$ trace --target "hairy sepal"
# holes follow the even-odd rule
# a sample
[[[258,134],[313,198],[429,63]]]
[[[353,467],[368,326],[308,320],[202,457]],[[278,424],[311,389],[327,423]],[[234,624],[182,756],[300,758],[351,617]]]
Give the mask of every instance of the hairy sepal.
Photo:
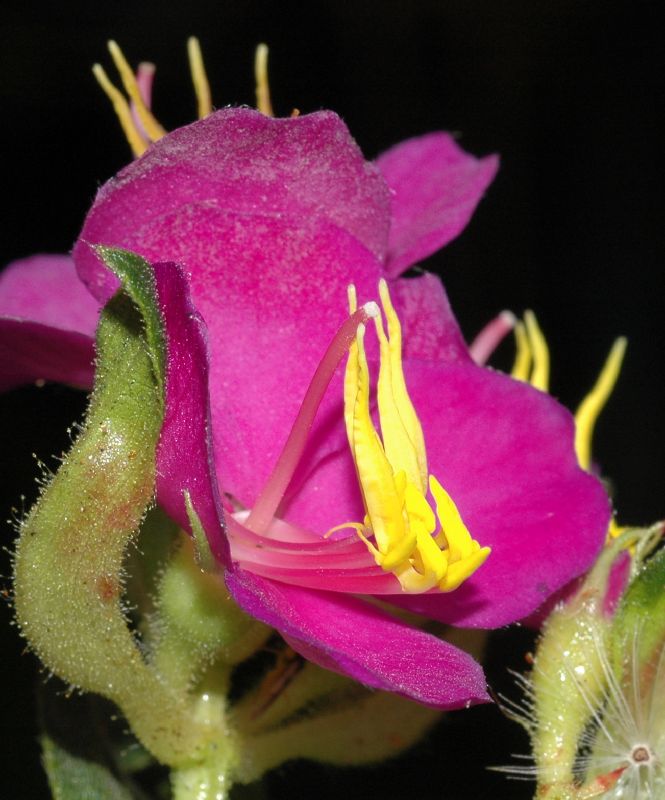
[[[150,266],[129,252],[99,249],[100,255],[122,280],[124,288],[104,307],[97,332],[97,359],[95,385],[81,433],[59,469],[21,525],[15,560],[14,590],[17,622],[32,648],[49,670],[81,690],[95,692],[115,702],[123,711],[136,735],[159,760],[173,765],[199,758],[206,734],[190,716],[186,694],[173,691],[147,663],[129,626],[123,604],[123,558],[153,500],[155,479],[155,452],[163,415],[164,337]]]

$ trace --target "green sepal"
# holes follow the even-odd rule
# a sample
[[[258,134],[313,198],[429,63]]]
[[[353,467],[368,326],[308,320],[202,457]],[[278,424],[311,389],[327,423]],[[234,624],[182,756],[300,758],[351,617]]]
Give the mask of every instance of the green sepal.
[[[126,546],[134,536],[153,497],[155,448],[161,422],[158,390],[143,337],[141,318],[128,296],[120,293],[103,309],[97,335],[97,368],[94,388],[83,429],[55,476],[21,525],[15,560],[15,594],[17,618],[23,633],[46,666],[74,685],[114,697],[116,679],[135,665],[140,670],[143,661],[126,624],[122,603],[123,581],[122,564]]]
[[[195,550],[195,558],[202,571],[213,573],[219,571],[219,566],[211,550],[204,528],[198,515],[193,505],[190,492],[185,490],[183,494],[187,514],[192,532]]]
[[[614,670],[620,682],[626,672],[639,673],[642,681],[646,683],[653,678],[655,668],[665,645],[665,550],[662,549],[644,563],[640,571],[632,581],[619,606],[612,626],[610,651]],[[642,687],[646,692],[647,686]]]
[[[151,270],[145,261],[128,253],[104,248],[98,251],[121,278],[124,288],[103,308],[97,332],[97,370],[88,412],[78,439],[20,528],[15,558],[14,589],[16,617],[22,633],[47,668],[75,687],[102,695],[120,706],[136,736],[161,762],[172,765],[188,764],[203,758],[216,731],[192,715],[192,699],[181,688],[168,685],[150,662],[130,626],[124,604],[124,561],[129,543],[134,541],[148,508],[154,503],[155,453],[163,416],[164,334]]]
[[[153,365],[154,376],[160,391],[160,397],[163,406],[166,356],[166,343],[162,318],[158,307],[154,273],[149,263],[139,255],[123,249],[98,245],[93,248],[108,268],[112,270],[121,281],[122,289],[131,299],[140,313],[147,347],[147,353]]]

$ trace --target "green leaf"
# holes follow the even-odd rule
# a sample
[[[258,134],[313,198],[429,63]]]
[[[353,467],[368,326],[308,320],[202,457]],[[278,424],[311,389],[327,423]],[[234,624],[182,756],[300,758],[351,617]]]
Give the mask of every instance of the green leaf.
[[[43,761],[54,800],[135,800],[129,790],[119,782],[107,768],[100,764],[74,755],[62,748],[48,736],[42,736],[41,741],[43,753]]]
[[[54,800],[94,800],[101,798],[120,800],[147,800],[133,779],[132,774],[153,765],[155,761],[127,735],[125,721],[113,715],[113,706],[105,700],[92,695],[71,694],[56,678],[39,686],[37,691],[43,761]],[[150,774],[154,784],[164,777],[153,768]],[[131,771],[127,769],[128,759],[125,754],[131,754]]]

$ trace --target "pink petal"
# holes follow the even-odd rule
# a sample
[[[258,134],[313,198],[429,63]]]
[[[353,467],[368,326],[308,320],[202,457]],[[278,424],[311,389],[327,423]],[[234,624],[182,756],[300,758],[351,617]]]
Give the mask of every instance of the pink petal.
[[[78,278],[73,261],[68,255],[37,255],[10,263],[0,275],[0,316],[28,320],[53,327],[82,333],[90,337],[94,336],[100,307]]]
[[[450,306],[443,284],[437,276],[425,272],[417,277],[397,279],[389,282],[392,299],[399,316],[403,333],[403,356],[405,360],[414,358],[450,362],[471,362],[470,355],[457,321]]]
[[[416,408],[420,411],[428,447],[429,467],[453,497],[473,537],[493,550],[485,564],[458,589],[448,595],[432,594],[392,599],[400,605],[444,622],[471,627],[496,627],[529,615],[550,595],[589,568],[603,544],[610,515],[609,502],[600,481],[578,468],[573,446],[574,424],[571,415],[551,397],[503,375],[475,367],[410,364],[407,379]]]
[[[154,265],[158,298],[164,321],[167,347],[167,358],[164,420],[157,449],[157,495],[160,505],[184,528],[190,529],[183,493],[189,492],[192,504],[205,530],[212,552],[221,563],[230,564],[229,550],[223,527],[223,517],[214,467],[210,429],[208,391],[208,371],[205,326],[190,301],[184,272],[176,264],[163,263]]]
[[[27,321],[3,318],[0,322],[0,392],[31,382],[44,380],[62,382],[78,388],[88,389],[92,387],[94,371],[94,352],[93,339],[78,332],[65,330]]]
[[[347,595],[313,591],[260,578],[244,570],[237,569],[226,574],[227,587],[236,601],[248,613],[280,631],[292,648],[309,660],[325,668],[348,676],[372,688],[394,692],[426,705],[447,709],[489,701],[481,668],[469,655],[425,632],[415,629],[362,601]]]
[[[495,155],[477,159],[464,152],[456,143],[450,134],[439,132],[408,140],[395,146],[379,157],[376,162],[392,191],[392,218],[386,263],[387,272],[394,277],[411,265],[435,252],[461,233],[498,169],[498,159]]]
[[[382,265],[355,239],[330,223],[302,221],[298,226],[287,219],[233,214],[213,208],[198,208],[194,217],[187,208],[161,218],[122,243],[150,260],[164,253],[187,269],[193,302],[205,321],[209,332],[211,405],[217,468],[222,487],[247,507],[252,505],[277,460],[315,370],[332,337],[347,315],[347,285],[355,280],[361,302],[376,297]],[[341,368],[321,408],[302,468],[343,442]]]
[[[69,257],[58,255],[39,255],[11,263],[0,275],[0,347],[0,389],[5,390],[34,380],[54,380],[82,388],[91,388],[93,376],[93,338],[100,307],[77,277],[73,262]]]
[[[329,222],[345,231],[381,260],[385,255],[389,222],[389,199],[387,187],[376,166],[366,162],[343,122],[332,112],[324,111],[295,118],[270,118],[249,109],[223,109],[191,125],[176,130],[150,148],[143,157],[130,164],[100,190],[80,236],[91,244],[102,243],[130,248],[129,236],[134,234],[133,243],[141,245],[141,230],[159,225],[159,218],[178,209],[181,217],[195,218],[200,208],[254,215],[291,217],[301,222]],[[98,298],[107,299],[116,283],[80,243],[73,252],[80,274]],[[149,252],[139,246],[138,251],[152,261],[174,258],[173,253]],[[194,262],[186,267],[193,271],[197,266]]]

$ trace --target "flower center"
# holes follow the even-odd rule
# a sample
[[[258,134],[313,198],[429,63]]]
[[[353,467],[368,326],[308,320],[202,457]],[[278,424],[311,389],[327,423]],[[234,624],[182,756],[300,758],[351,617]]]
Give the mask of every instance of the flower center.
[[[638,745],[633,748],[630,757],[632,762],[639,766],[648,764],[653,758],[653,756],[648,746],[644,745]]]
[[[370,387],[369,374],[364,345],[365,325],[359,326],[355,341],[350,348],[345,377],[344,394],[347,435],[356,467],[366,513],[363,522],[342,524],[332,530],[353,527],[380,567],[395,574],[405,592],[415,593],[437,588],[442,591],[452,591],[477,570],[490,554],[490,548],[481,546],[470,535],[453,500],[433,475],[429,475],[423,431],[407,390],[402,364],[401,326],[391,301],[386,282],[382,280],[378,286],[388,330],[387,336],[380,315],[373,318],[380,347],[380,364],[377,391],[381,436],[374,427],[369,408]],[[350,286],[349,295],[350,312],[355,312],[357,304],[355,289]],[[427,499],[428,487],[434,500],[436,514]]]

